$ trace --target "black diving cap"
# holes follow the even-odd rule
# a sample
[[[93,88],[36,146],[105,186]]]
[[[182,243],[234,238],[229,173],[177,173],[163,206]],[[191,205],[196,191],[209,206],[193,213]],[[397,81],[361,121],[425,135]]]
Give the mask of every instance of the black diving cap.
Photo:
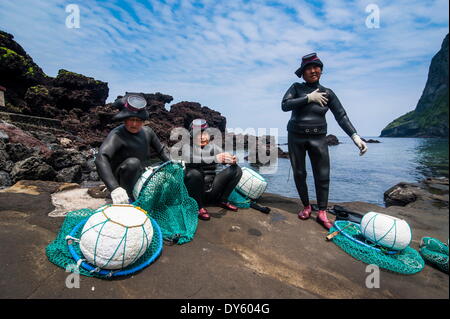
[[[146,100],[142,95],[134,94],[127,94],[123,97],[118,99],[112,104],[120,110],[120,112],[114,116],[113,120],[118,120],[116,121],[127,119],[125,118],[136,117],[146,121],[149,117],[148,111],[146,109],[147,104]]]
[[[302,57],[302,60],[301,65],[295,72],[296,75],[300,78],[301,78],[304,70],[306,66],[311,64],[315,64],[323,68],[323,64],[319,58],[318,57],[316,53],[312,53]]]

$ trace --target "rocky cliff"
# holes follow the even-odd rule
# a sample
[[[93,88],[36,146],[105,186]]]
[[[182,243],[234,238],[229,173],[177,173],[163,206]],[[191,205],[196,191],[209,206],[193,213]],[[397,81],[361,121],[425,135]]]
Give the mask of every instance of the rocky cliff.
[[[43,71],[14,39],[13,35],[0,30],[0,85],[6,88],[5,96],[6,102],[5,107],[0,107],[0,188],[24,178],[30,179],[53,180],[63,182],[97,181],[98,177],[93,160],[97,148],[112,129],[121,123],[113,122],[112,118],[119,111],[112,107],[111,103],[105,104],[109,92],[108,83],[89,77],[62,69],[58,73],[54,78],[47,75]],[[163,143],[169,144],[170,132],[172,128],[182,126],[187,128],[192,119],[200,117],[205,118],[212,127],[216,127],[225,133],[226,119],[220,113],[198,103],[185,101],[174,104],[167,111],[166,104],[173,102],[173,96],[157,93],[144,95],[147,101],[150,118],[145,124],[153,128]]]
[[[380,136],[385,137],[448,137],[449,131],[448,117],[449,115],[449,51],[448,33],[443,42],[440,50],[432,59],[426,84],[421,97],[414,111],[412,111],[396,119],[383,129]]]

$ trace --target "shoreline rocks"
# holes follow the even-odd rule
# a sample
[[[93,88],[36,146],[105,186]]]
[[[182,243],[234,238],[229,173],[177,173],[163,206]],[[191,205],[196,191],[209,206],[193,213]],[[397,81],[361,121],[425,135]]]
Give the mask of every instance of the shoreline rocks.
[[[388,189],[384,194],[384,199],[386,207],[394,206],[413,207],[424,207],[428,206],[441,207],[449,207],[449,178],[427,178],[418,183],[407,183],[401,182]]]

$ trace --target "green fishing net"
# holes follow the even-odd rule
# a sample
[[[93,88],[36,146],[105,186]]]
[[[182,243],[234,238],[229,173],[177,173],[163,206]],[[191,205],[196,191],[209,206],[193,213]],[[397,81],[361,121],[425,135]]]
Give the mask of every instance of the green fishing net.
[[[193,238],[197,227],[198,219],[198,206],[194,199],[190,197],[184,184],[184,172],[182,166],[176,163],[168,162],[161,166],[152,174],[144,185],[137,200],[133,204],[142,208],[153,218],[152,223],[156,223],[153,228],[160,229],[160,233],[154,233],[151,245],[144,254],[134,264],[123,269],[125,270],[143,263],[154,255],[162,246],[162,242],[157,235],[162,235],[162,239],[181,244],[191,241]],[[46,254],[49,261],[63,268],[74,264],[75,262],[69,251],[66,238],[76,226],[94,214],[96,210],[88,209],[82,209],[68,213],[55,240],[46,247]],[[80,274],[88,276],[105,277],[96,273],[92,273],[79,266]],[[77,244],[73,246],[80,257],[82,255]],[[79,231],[73,237],[78,238],[81,232],[82,226]]]
[[[430,237],[424,237],[421,241],[420,253],[425,260],[429,263],[435,266],[442,271],[448,273],[449,254],[449,250],[448,246],[437,239]]]
[[[251,203],[251,199],[243,195],[235,189],[234,189],[228,198],[228,201],[234,205],[240,208],[249,208]]]
[[[381,268],[389,270],[393,272],[404,274],[413,274],[421,271],[424,267],[424,261],[418,252],[409,246],[405,249],[401,251],[390,251],[379,246],[375,246],[369,242],[366,241],[360,230],[360,225],[349,221],[336,221],[329,232],[330,234],[339,230],[343,230],[331,240],[347,253],[353,257],[368,264],[374,264]]]
[[[87,219],[97,211],[93,209],[82,209],[75,211],[69,212],[66,217],[55,240],[46,247],[46,254],[49,261],[58,266],[71,272],[78,272],[82,275],[91,277],[104,278],[108,278],[107,276],[99,274],[98,272],[92,272],[87,270],[82,267],[77,267],[76,262],[73,258],[68,248],[67,240],[66,238],[78,224]],[[162,246],[162,242],[159,235],[156,231],[158,228],[154,221],[152,221],[154,232],[150,246],[142,256],[134,263],[121,270],[126,272],[143,264],[158,252]],[[83,256],[79,247],[79,245],[73,245],[73,247],[79,256]],[[80,227],[73,237],[80,239],[81,232],[83,227]]]
[[[138,198],[133,204],[142,208],[153,218],[154,218],[160,227],[165,240],[176,242],[178,244],[182,244],[192,240],[196,231],[198,222],[198,206],[195,200],[190,197],[184,183],[184,171],[181,164],[171,162],[167,162],[159,167],[155,171],[144,184]]]

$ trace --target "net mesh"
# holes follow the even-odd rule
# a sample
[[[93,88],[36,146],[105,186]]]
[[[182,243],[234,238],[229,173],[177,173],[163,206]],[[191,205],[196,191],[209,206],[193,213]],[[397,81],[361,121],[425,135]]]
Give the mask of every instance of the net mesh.
[[[347,253],[353,257],[368,264],[374,264],[381,268],[389,270],[393,272],[404,274],[413,274],[421,271],[424,267],[424,261],[418,252],[409,246],[405,249],[401,251],[390,251],[367,242],[361,232],[359,225],[349,221],[336,221],[329,233],[341,230],[342,231],[331,240]]]
[[[170,162],[156,170],[144,185],[140,194],[134,205],[142,208],[153,218],[152,223],[157,223],[158,227],[153,227],[154,230],[160,227],[163,239],[174,241],[175,238],[178,245],[191,241],[193,238],[197,227],[198,219],[197,215],[198,207],[194,199],[189,196],[184,184],[184,171],[180,164]],[[75,263],[69,251],[66,238],[77,225],[94,214],[97,210],[89,209],[81,209],[68,213],[55,240],[48,245],[46,249],[46,254],[50,262],[65,269],[69,266]],[[155,254],[162,243],[155,231],[150,246],[144,254],[134,263],[122,270],[131,269],[143,263]],[[92,273],[80,267],[78,271],[83,275],[103,278],[105,277],[96,273]],[[78,245],[72,245],[79,256],[83,256]],[[82,227],[80,227],[79,232],[72,236],[76,238],[80,238]]]
[[[234,205],[240,208],[250,208],[251,200],[251,199],[243,195],[235,189],[234,189],[228,198],[229,203],[230,202]]]
[[[177,163],[168,162],[156,170],[144,184],[138,198],[133,204],[147,211],[150,216],[155,219],[161,229],[164,240],[174,241],[179,244],[183,244],[192,240],[196,231],[198,222],[198,206],[195,200],[189,196],[184,183],[184,171],[182,165]]]
[[[84,220],[86,220],[96,212],[96,210],[90,209],[80,209],[82,210],[73,211],[68,213],[58,234],[55,240],[48,245],[46,249],[46,254],[50,262],[60,267],[73,272],[78,272],[82,275],[92,277],[104,278],[107,277],[96,272],[91,272],[81,267],[75,267],[76,263],[69,251],[66,238],[78,224]],[[134,263],[123,269],[125,271],[136,267],[144,263],[156,253],[162,244],[158,234],[155,232],[152,238],[152,241],[149,247],[143,255]],[[73,247],[79,256],[83,256],[79,247],[79,245],[73,245]],[[77,233],[76,233],[71,237],[80,238],[81,236],[82,227],[80,227]],[[153,229],[156,230],[155,223],[156,222],[152,221]]]
[[[442,271],[448,273],[449,253],[448,246],[443,243],[437,239],[430,237],[424,237],[421,241],[420,253],[425,260],[430,264],[435,266]]]

